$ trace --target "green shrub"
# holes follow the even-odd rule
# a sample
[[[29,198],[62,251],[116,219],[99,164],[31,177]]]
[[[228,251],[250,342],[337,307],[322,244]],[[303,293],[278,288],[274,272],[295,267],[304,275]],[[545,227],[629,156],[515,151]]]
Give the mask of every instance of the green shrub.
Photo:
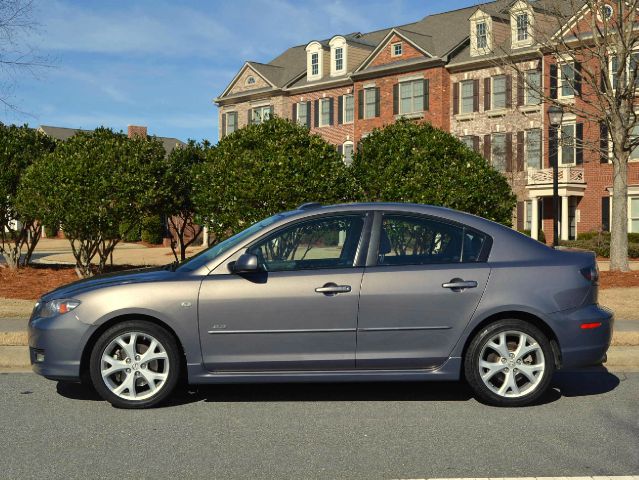
[[[142,219],[142,224],[141,237],[142,241],[146,242],[150,244],[162,244],[164,231],[162,220],[160,216],[149,216]]]
[[[119,231],[121,237],[123,241],[128,242],[137,242],[141,240],[141,228],[138,222],[125,221],[120,224]]]
[[[57,236],[58,228],[55,226],[49,225],[45,225],[43,226],[45,234],[47,238],[54,238]]]
[[[638,243],[639,245],[639,233],[629,233],[628,236],[628,242],[631,243]]]

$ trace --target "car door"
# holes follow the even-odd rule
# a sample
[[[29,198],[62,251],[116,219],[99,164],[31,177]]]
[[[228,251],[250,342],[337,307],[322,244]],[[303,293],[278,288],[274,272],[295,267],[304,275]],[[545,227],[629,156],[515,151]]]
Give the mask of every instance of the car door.
[[[363,267],[358,264],[364,237],[365,213],[346,215],[330,215],[299,222],[284,227],[249,246],[246,251],[258,256],[260,267],[259,272],[243,274],[215,274],[207,276],[202,282],[198,305],[200,336],[205,367],[210,371],[303,370],[354,369],[355,364],[356,331],[358,303]]]
[[[358,368],[430,368],[441,364],[446,360],[477,307],[487,283],[490,271],[485,259],[491,242],[489,237],[473,230],[432,217],[378,212],[371,248],[376,248],[377,254],[373,266],[367,267],[362,282],[358,325],[356,362]]]

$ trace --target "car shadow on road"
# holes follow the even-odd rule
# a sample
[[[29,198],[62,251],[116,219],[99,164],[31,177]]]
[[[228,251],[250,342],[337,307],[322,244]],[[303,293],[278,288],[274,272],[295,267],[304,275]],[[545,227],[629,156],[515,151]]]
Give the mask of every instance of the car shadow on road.
[[[228,384],[181,387],[164,403],[160,407],[171,407],[198,402],[314,402],[367,401],[457,401],[464,402],[473,399],[472,390],[463,382],[367,382],[365,383],[352,383]],[[602,366],[588,369],[557,372],[552,380],[552,387],[535,405],[541,405],[554,402],[564,397],[578,397],[604,394],[615,389],[620,383],[620,378],[609,372]],[[58,382],[56,391],[63,397],[78,400],[102,401],[93,388],[80,384]]]

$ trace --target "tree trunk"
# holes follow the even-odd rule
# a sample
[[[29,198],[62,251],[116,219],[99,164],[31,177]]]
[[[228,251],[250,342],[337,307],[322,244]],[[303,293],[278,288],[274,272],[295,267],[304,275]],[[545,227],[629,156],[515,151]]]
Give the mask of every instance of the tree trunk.
[[[613,187],[611,229],[610,254],[610,271],[629,271],[628,252],[628,204],[627,191],[628,193],[627,174],[628,160],[629,152],[616,152],[613,161]]]

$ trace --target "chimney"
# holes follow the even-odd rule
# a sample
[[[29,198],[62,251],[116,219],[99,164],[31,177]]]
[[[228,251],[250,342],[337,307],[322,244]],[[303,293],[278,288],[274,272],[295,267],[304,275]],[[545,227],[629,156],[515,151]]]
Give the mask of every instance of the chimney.
[[[128,128],[128,137],[130,138],[139,137],[143,138],[147,138],[147,127],[145,126],[141,126],[129,125]]]

